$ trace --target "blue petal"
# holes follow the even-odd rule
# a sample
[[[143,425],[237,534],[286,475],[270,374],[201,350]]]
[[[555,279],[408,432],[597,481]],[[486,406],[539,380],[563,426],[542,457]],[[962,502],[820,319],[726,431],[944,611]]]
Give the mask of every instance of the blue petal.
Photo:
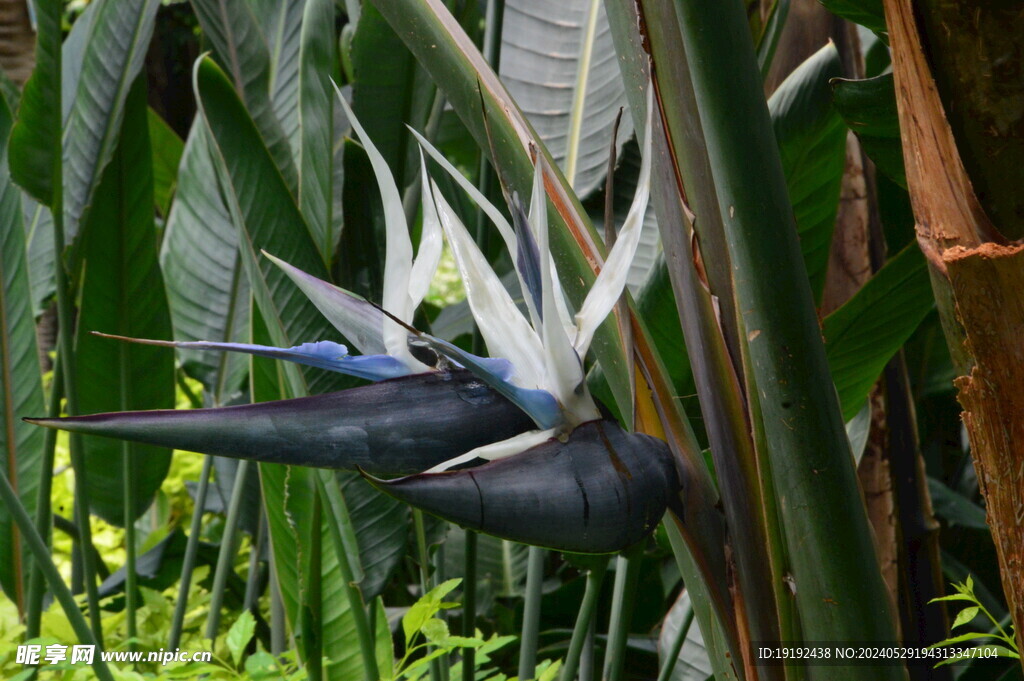
[[[513,384],[510,379],[514,368],[510,361],[500,358],[482,358],[467,352],[448,342],[425,333],[420,333],[418,337],[436,351],[444,355],[457,364],[467,369],[493,389],[503,395],[533,419],[540,429],[545,430],[561,424],[564,419],[561,408],[556,398],[546,390],[522,388]]]
[[[332,341],[323,341],[307,343],[289,348],[237,343],[200,342],[173,342],[174,347],[197,349],[205,349],[238,352],[288,361],[341,373],[373,381],[380,381],[408,375],[412,373],[402,362],[388,355],[349,355],[346,346]]]
[[[514,227],[517,238],[516,267],[532,299],[539,318],[543,320],[540,256],[537,244],[531,229],[525,212],[517,194],[513,193],[511,207]]]

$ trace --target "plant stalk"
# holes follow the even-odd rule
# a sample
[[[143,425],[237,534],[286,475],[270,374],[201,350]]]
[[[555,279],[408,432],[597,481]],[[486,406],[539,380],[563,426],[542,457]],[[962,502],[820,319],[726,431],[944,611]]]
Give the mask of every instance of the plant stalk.
[[[603,677],[604,681],[617,681],[621,678],[626,647],[633,608],[633,603],[639,576],[639,562],[641,558],[637,555],[631,556],[619,555],[616,559],[616,572],[613,591],[612,609],[610,615],[608,636],[604,662]]]
[[[46,429],[41,466],[42,473],[38,491],[35,524],[38,533],[46,545],[50,541],[52,530],[52,508],[51,504],[54,456],[58,431],[54,429]],[[40,634],[42,607],[44,592],[44,579],[42,571],[38,569],[30,569],[26,619],[26,640],[37,638]],[[62,395],[63,365],[58,355],[53,371],[48,413],[52,417],[59,417]]]
[[[45,542],[18,498],[5,473],[0,470],[0,497],[22,534],[22,540],[27,544],[35,559],[37,570],[41,572],[51,591],[61,605],[72,628],[82,644],[99,646],[98,639],[94,636],[79,607],[52,560]],[[93,665],[96,675],[101,681],[113,681],[113,677],[101,655],[95,653]]]
[[[608,561],[604,560],[588,572],[584,594],[574,627],[568,650],[561,670],[560,681],[573,681],[580,666],[580,658],[589,636],[592,632],[593,617],[600,594],[604,578],[608,568]]]
[[[201,473],[183,561],[178,593],[172,618],[168,642],[168,649],[173,650],[177,648],[180,642],[187,602],[192,580],[192,576],[195,565],[202,526],[202,518],[209,487],[209,481],[213,464],[213,456],[206,455],[204,459]]]
[[[206,637],[212,641],[216,639],[220,624],[221,610],[227,581],[237,549],[237,535],[241,512],[241,503],[251,461],[244,459],[239,461],[236,473],[218,556],[211,593],[210,609],[207,622]]]
[[[55,180],[53,204],[51,210],[54,235],[55,271],[55,283],[57,306],[59,354],[64,364],[63,379],[67,415],[78,415],[78,408],[74,346],[73,341],[74,313],[69,281],[63,260],[65,255],[62,167],[58,163],[55,172]],[[86,464],[80,434],[69,433],[69,447],[74,476],[74,511],[80,535],[79,547],[92,631],[98,646],[102,649],[102,627],[97,584],[95,559],[91,550],[92,544]]]
[[[476,610],[477,568],[478,536],[476,532],[466,528],[464,542],[463,601],[463,625],[462,632],[464,637],[471,637],[475,636]],[[462,681],[475,681],[475,648],[464,648],[462,662]]]
[[[524,597],[524,610],[518,673],[519,681],[524,681],[535,678],[543,580],[544,563],[546,551],[540,547],[530,546],[528,553],[527,579]]]

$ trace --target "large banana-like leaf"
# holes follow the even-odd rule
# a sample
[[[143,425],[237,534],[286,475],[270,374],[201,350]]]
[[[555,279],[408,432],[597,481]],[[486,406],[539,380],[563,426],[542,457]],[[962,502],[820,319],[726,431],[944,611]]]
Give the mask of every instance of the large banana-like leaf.
[[[613,422],[599,421],[584,424],[572,432],[565,443],[553,439],[510,457],[464,470],[416,475],[389,481],[373,480],[381,489],[424,510],[467,528],[515,541],[578,553],[604,553],[620,551],[636,543],[659,523],[671,499],[675,499],[681,487],[673,458],[664,442],[646,435],[625,433]]]
[[[301,32],[298,80],[298,119],[300,146],[298,153],[299,163],[299,201],[300,209],[310,228],[324,261],[330,264],[340,232],[336,228],[334,212],[335,131],[334,100],[330,79],[335,61],[334,4],[331,0],[308,0]]]
[[[842,408],[844,421],[855,416],[887,363],[911,336],[934,305],[925,259],[916,243],[912,243],[891,259],[849,300],[825,319],[822,327],[830,366]]]
[[[248,339],[249,288],[239,261],[236,230],[224,200],[210,153],[209,131],[201,120],[196,120],[186,142],[178,175],[178,186],[163,239],[160,260],[166,284],[175,337],[183,341],[202,341],[243,342]],[[244,357],[233,353],[193,350],[179,350],[181,361],[187,373],[201,381],[217,404],[241,388],[249,365]]]
[[[600,186],[606,174],[614,122],[620,108],[627,106],[624,82],[620,75],[607,17],[602,0],[569,0],[553,3],[542,0],[507,0],[502,30],[502,48],[499,72],[509,91],[579,196],[586,197]],[[619,150],[632,132],[632,120],[625,115],[615,144]]]
[[[299,132],[299,83],[301,31],[312,27],[302,19],[309,0],[294,0],[283,2],[276,0],[258,0],[252,4],[252,10],[266,40],[270,58],[269,91],[272,104],[285,136],[291,145],[293,157],[298,159],[301,147]],[[321,31],[334,34],[333,14],[317,27]],[[330,65],[325,68],[324,77],[330,75]]]
[[[28,246],[28,262],[34,314],[37,318],[42,312],[46,302],[55,294],[54,239],[51,213],[48,202],[39,203],[33,196],[39,192],[29,191],[25,194],[23,211],[25,218],[26,239]],[[71,112],[81,70],[88,35],[97,11],[103,3],[91,2],[74,23],[62,47],[62,67],[59,93],[50,92],[38,101],[38,107],[27,103],[32,100],[21,99],[26,108],[19,111],[26,121],[38,121],[45,124],[48,119],[48,107],[57,107],[57,96],[61,97],[62,116],[59,121],[66,122]],[[18,152],[32,155],[40,164],[46,153],[37,148],[35,140],[29,145],[26,137],[26,149]],[[39,31],[43,32],[37,43],[37,49],[42,49],[48,39],[47,19],[40,19]],[[51,131],[55,139],[52,143],[60,145],[62,125],[58,123]],[[46,65],[51,59],[40,56],[44,69],[53,69]],[[55,156],[46,159],[59,158],[59,145]],[[11,163],[24,163],[28,161],[16,161],[12,159]],[[54,173],[52,166],[47,172]],[[54,11],[46,6],[45,11]]]
[[[218,61],[228,74],[238,94],[242,99],[289,190],[293,195],[297,195],[297,174],[291,146],[275,110],[270,87],[273,70],[267,41],[253,12],[256,8],[241,0],[193,0],[192,4],[205,34],[211,43]],[[280,3],[281,7],[298,3]]]
[[[8,149],[11,177],[39,202],[48,205],[53,203],[54,168],[60,162],[62,121],[61,114],[61,25],[62,3],[58,0],[43,0],[36,3],[36,66],[24,87],[17,122],[14,127]]]
[[[321,279],[328,279],[326,265],[300,212],[254,122],[226,76],[210,59],[205,58],[197,64],[195,86],[202,116],[210,131],[215,161],[222,169],[219,173],[232,220],[235,224],[243,268],[259,305],[273,305],[273,317],[264,309],[264,315],[272,326],[278,324],[278,314],[284,335],[297,341],[341,340],[335,331],[281,269],[265,258],[256,259],[259,252],[264,250]],[[338,375],[311,370],[305,374],[309,393],[317,393],[354,384]],[[260,295],[264,290],[269,298]]]
[[[169,216],[172,200],[177,184],[178,169],[184,150],[184,144],[179,136],[154,110],[150,108],[148,118],[153,160],[154,199],[160,215],[165,219]]]
[[[839,54],[834,45],[828,44],[810,57],[783,81],[769,100],[769,107],[780,153],[790,201],[792,205],[800,238],[800,247],[815,299],[820,300],[825,278],[839,199],[840,187],[845,167],[847,129],[831,101],[830,80],[841,75]]]
[[[30,302],[26,250],[22,221],[20,190],[14,184],[7,171],[7,146],[4,142],[12,124],[12,114],[6,102],[0,97],[0,420],[0,467],[30,514],[34,512],[41,471],[43,441],[39,434],[31,432],[18,417],[30,410],[44,409],[41,377],[37,351],[34,321]],[[27,581],[20,540],[5,506],[0,505],[0,586],[11,600],[21,606]]]
[[[359,468],[376,475],[396,475],[417,473],[470,450],[530,429],[533,423],[516,408],[463,369],[450,374],[432,373],[387,381],[345,391],[288,400],[208,409],[99,414],[59,419],[32,419],[39,425],[203,453],[268,462],[348,470]]]
[[[81,224],[85,223],[97,188],[114,151],[129,90],[142,66],[154,28],[156,12],[160,4],[158,0],[103,0],[94,15],[81,61],[81,70],[65,136],[64,161],[64,195],[66,243],[71,246]]]
[[[126,100],[119,143],[99,185],[94,204],[80,235],[80,253],[85,264],[76,345],[79,408],[86,413],[119,410],[168,408],[174,405],[173,354],[159,348],[116,342],[89,334],[91,330],[159,338],[171,335],[171,323],[158,262],[155,238],[152,172],[144,82],[137,81]],[[165,449],[116,442],[101,438],[83,438],[91,511],[117,526],[125,523],[125,468],[120,464],[123,456],[133,457],[136,496],[131,511],[133,518],[145,511],[164,478],[170,463],[170,452]]]

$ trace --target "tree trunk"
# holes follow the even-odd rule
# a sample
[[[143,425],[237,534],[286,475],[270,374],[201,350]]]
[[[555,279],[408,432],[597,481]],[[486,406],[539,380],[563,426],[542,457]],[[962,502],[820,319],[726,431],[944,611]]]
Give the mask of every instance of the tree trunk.
[[[1019,74],[1004,70],[1000,62],[966,66],[977,57],[973,51],[952,53],[973,31],[977,44],[997,46],[1003,56],[1018,54],[1024,37],[1001,22],[975,20],[958,24],[946,20],[949,4],[936,0],[921,4],[922,12],[943,28],[927,36],[931,53],[942,57],[929,63],[911,0],[884,0],[891,45],[904,157],[919,243],[929,261],[938,306],[952,356],[961,375],[956,384],[1000,565],[1002,583],[1015,626],[1018,645],[1024,648],[1024,399],[1019,392],[1024,382],[1024,247],[1010,245],[1004,235],[1019,236],[1024,218],[1007,209],[1018,197],[1004,197],[1001,192],[1019,192],[1019,186],[992,181],[991,168],[1002,162],[991,154],[1001,136],[1009,146],[1017,142],[1024,107],[1006,94],[1020,90]],[[961,106],[980,112],[1002,111],[1009,123],[989,130],[984,144],[967,132],[956,138],[935,81],[963,84],[969,91],[956,93]],[[986,170],[977,179],[987,193],[983,202],[976,193],[963,158]],[[990,18],[996,10],[982,8],[982,3],[967,2],[971,16]],[[964,84],[962,74],[971,70],[988,78],[986,83]],[[986,205],[999,216],[999,230],[988,217]],[[1010,173],[1021,173],[1018,156]]]

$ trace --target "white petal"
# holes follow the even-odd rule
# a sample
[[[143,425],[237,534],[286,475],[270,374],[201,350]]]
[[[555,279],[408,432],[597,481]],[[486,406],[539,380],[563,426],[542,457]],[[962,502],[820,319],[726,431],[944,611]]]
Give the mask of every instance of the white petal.
[[[387,238],[382,306],[386,310],[405,322],[411,322],[414,307],[409,294],[409,286],[413,257],[412,247],[400,194],[386,161],[368,136],[335,84],[335,90],[341,105],[367,153],[377,181],[382,200]],[[416,360],[409,351],[407,341],[407,331],[393,321],[385,319],[383,337],[388,353],[413,367],[427,372],[430,368]]]
[[[594,284],[576,316],[576,324],[579,330],[574,344],[581,357],[585,355],[597,329],[611,311],[621,295],[629,273],[630,265],[639,243],[650,190],[652,134],[653,88],[649,86],[647,96],[647,114],[641,166],[636,193],[618,238]]]
[[[427,140],[414,129],[409,128],[412,133],[418,140],[423,148],[456,182],[470,197],[477,206],[481,208],[497,228],[514,263],[516,262],[518,250],[518,240],[514,230],[499,209],[492,203]],[[525,282],[518,268],[514,268],[524,299],[532,319],[536,319],[537,314]]]
[[[436,184],[432,182],[433,197],[440,220],[465,286],[469,305],[491,356],[511,360],[514,370],[513,382],[523,388],[543,388],[544,369],[541,363],[543,355],[540,339],[523,316],[458,217],[444,198]]]
[[[414,311],[426,295],[441,258],[443,243],[443,236],[439,218],[433,201],[430,195],[429,179],[424,158],[421,151],[421,196],[423,216],[419,249],[411,270],[408,291]]]
[[[464,454],[439,464],[425,472],[429,474],[443,472],[455,466],[466,463],[478,458],[491,461],[509,457],[521,453],[526,450],[547,441],[555,436],[556,429],[549,429],[524,432],[505,440],[479,447]]]
[[[544,318],[542,332],[545,365],[548,381],[547,390],[556,396],[566,413],[571,415],[576,423],[599,418],[599,413],[590,396],[586,386],[582,362],[566,332],[556,304],[556,289],[557,275],[552,265],[550,252],[547,213],[547,199],[543,181],[543,156],[538,155],[535,171],[530,213],[530,223],[539,252]]]

